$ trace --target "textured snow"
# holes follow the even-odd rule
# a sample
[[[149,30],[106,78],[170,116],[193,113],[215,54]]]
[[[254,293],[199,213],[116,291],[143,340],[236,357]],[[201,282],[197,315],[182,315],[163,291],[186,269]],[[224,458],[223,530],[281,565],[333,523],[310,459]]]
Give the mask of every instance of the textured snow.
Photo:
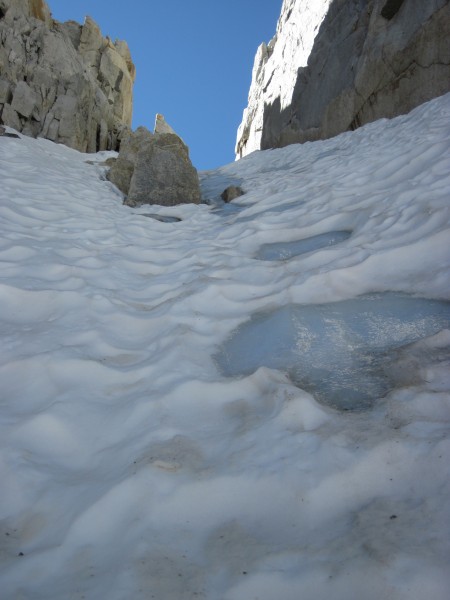
[[[282,600],[380,600],[447,600],[450,587],[450,439],[449,328],[422,328],[418,335],[401,337],[383,367],[393,384],[361,412],[335,410],[298,385],[284,368],[255,364],[246,374],[224,375],[215,358],[238,330],[261,314],[280,314],[295,305],[311,311],[328,306],[360,306],[361,297],[425,299],[432,301],[449,301],[450,98],[449,94],[392,121],[383,120],[329,140],[258,153],[201,176],[204,195],[212,204],[130,209],[104,175],[106,153],[87,156],[45,140],[0,138],[0,355],[0,525],[0,586],[2,598],[44,600],[79,599]],[[352,232],[347,239],[278,262],[256,258],[263,245],[294,242],[337,231]],[[381,318],[365,337],[373,347],[390,337],[392,321]],[[247,193],[229,205],[220,204],[223,188],[238,183]],[[247,357],[251,363],[259,350],[250,344]],[[345,356],[350,348],[344,342],[336,351]],[[394,317],[401,332],[401,311]],[[270,354],[271,339],[264,340]]]

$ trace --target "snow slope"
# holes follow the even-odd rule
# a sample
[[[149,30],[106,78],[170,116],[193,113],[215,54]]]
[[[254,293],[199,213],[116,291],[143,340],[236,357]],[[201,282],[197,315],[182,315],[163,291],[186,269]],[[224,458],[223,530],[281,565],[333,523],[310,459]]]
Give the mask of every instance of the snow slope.
[[[0,137],[0,321],[1,341],[0,482],[1,598],[42,600],[93,599],[323,600],[334,599],[447,600],[450,589],[450,440],[449,326],[444,303],[440,331],[416,328],[423,333],[388,352],[390,390],[365,410],[338,411],[291,382],[285,371],[262,364],[250,373],[226,376],[217,359],[229,340],[254,317],[285,307],[334,303],[386,292],[449,301],[450,98],[449,94],[392,121],[383,120],[333,139],[249,155],[240,161],[202,175],[203,191],[210,204],[132,209],[122,205],[121,195],[104,177],[103,154],[87,156],[49,141]],[[352,232],[331,245],[266,261],[260,248],[340,231]],[[230,183],[241,185],[248,193],[226,207],[219,203],[219,193]],[[179,222],[159,222],[146,213],[182,218]],[[392,328],[389,321],[368,336],[382,336]],[[249,345],[241,357],[258,356],[258,348]],[[296,353],[309,351],[297,341]]]

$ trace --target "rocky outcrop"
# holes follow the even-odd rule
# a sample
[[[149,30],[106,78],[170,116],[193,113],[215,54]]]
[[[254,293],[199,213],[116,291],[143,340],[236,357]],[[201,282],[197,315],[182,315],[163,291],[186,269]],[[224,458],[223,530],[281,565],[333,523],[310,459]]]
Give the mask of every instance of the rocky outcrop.
[[[259,48],[255,62],[249,100],[237,138],[236,153],[237,159],[254,150],[284,146],[288,144],[328,138],[383,117],[389,118],[406,113],[416,106],[450,90],[450,7],[447,0],[321,0],[284,0],[276,35],[270,43]],[[311,41],[311,34],[313,38],[307,63],[298,48],[308,49],[305,39]]]
[[[238,130],[236,150],[237,159],[255,150],[261,149],[261,143],[264,126],[265,107],[278,103],[283,110],[289,108],[297,81],[298,68],[306,66],[319,27],[326,14],[331,0],[284,0],[275,35],[268,44],[262,42],[257,51],[254,62],[251,85],[248,98],[248,105],[243,114],[243,118]]]
[[[94,152],[100,150],[118,150],[123,132],[131,125],[132,109],[132,89],[135,76],[135,71],[127,44],[121,41],[112,42],[109,38],[104,38],[95,22],[87,16],[83,26],[73,21],[60,23],[52,19],[48,6],[43,0],[0,0],[0,122],[28,135],[47,138],[67,145],[81,151]]]
[[[143,204],[156,204],[166,206],[189,203],[200,203],[200,189],[198,175],[189,158],[189,152],[188,148],[181,139],[159,114],[159,125],[152,134],[144,127],[138,128],[134,133],[128,132],[122,142],[118,157],[109,172],[108,177],[126,196],[124,203],[129,206],[139,206]]]

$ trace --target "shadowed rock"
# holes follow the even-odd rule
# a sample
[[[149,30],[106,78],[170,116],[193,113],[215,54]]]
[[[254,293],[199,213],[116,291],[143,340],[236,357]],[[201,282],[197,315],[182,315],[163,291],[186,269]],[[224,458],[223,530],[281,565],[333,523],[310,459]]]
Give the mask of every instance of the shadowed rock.
[[[399,10],[404,0],[387,0],[381,11],[381,15],[388,20],[392,19]]]

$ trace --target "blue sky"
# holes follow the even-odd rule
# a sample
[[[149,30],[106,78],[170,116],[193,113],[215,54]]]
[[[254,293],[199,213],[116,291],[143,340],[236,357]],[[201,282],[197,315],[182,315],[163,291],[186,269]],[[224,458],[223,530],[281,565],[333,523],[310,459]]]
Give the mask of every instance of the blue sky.
[[[283,0],[158,0],[129,0],[128,4],[121,0],[47,0],[54,18],[60,21],[73,20],[83,23],[85,15],[90,15],[99,25],[104,35],[127,41],[138,72],[134,88],[134,107],[133,128],[144,125],[153,131],[155,113],[160,112],[189,146],[193,163],[200,170],[213,168],[233,161],[236,132],[246,105],[255,53],[260,42],[268,42],[274,35]]]

